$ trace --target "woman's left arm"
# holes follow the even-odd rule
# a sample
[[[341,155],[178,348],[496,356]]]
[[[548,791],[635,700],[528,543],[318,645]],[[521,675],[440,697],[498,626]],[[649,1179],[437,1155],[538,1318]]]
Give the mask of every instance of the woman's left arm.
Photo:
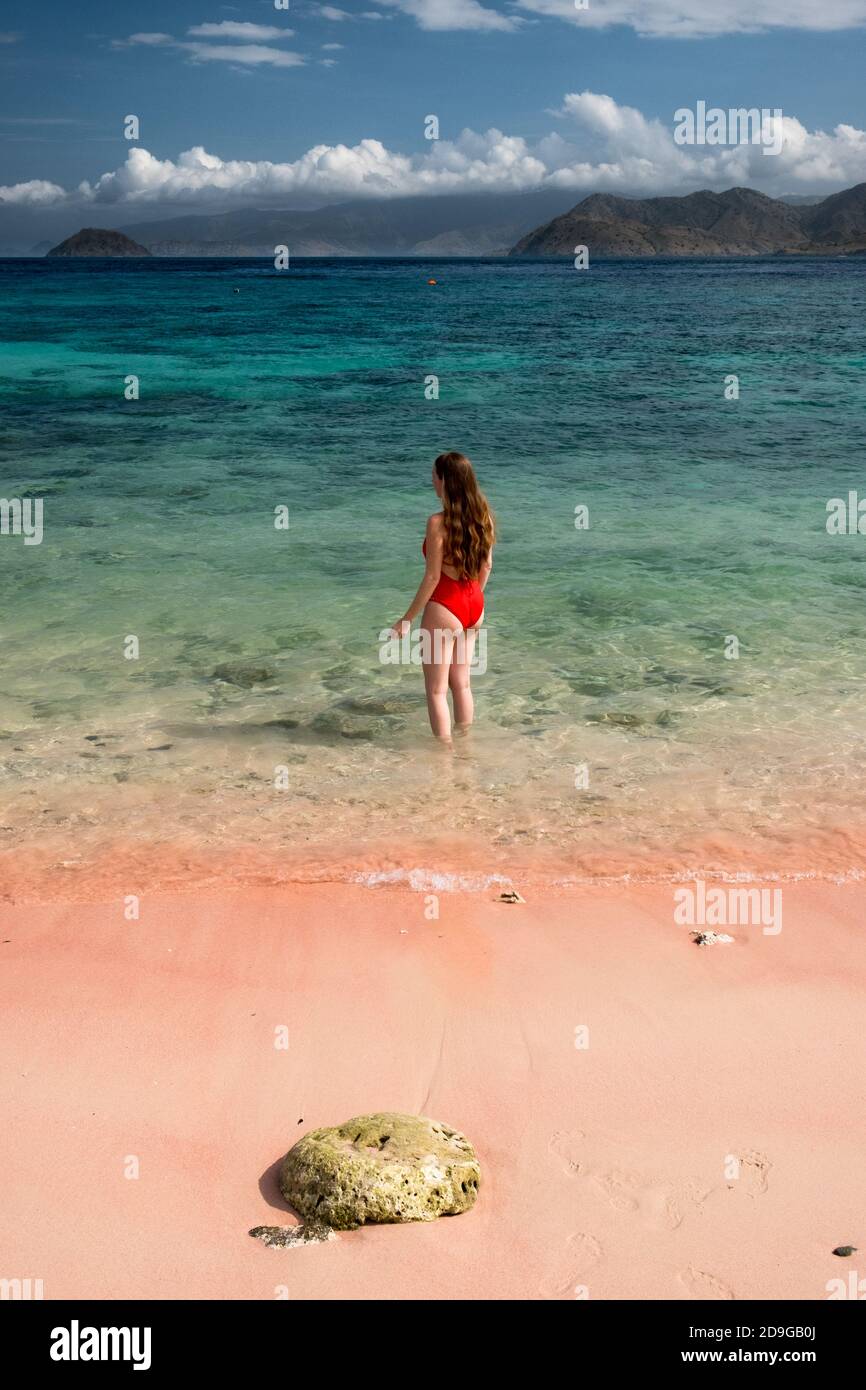
[[[482,565],[479,577],[479,586],[483,593],[485,589],[493,566],[493,550],[491,546],[486,559]]]
[[[428,521],[425,535],[426,551],[425,574],[413,599],[405,614],[391,629],[393,636],[400,637],[406,635],[415,616],[422,612],[439,582],[442,568],[444,548],[444,538],[441,527],[436,525],[433,516]]]

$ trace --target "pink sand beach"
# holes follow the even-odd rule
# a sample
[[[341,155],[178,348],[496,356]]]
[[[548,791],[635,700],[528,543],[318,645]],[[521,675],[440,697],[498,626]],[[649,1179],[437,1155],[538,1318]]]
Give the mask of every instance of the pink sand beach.
[[[497,902],[498,890],[437,893],[336,883],[142,896],[136,921],[118,893],[80,890],[77,901],[2,904],[2,1005],[7,1024],[2,1138],[4,1270],[43,1281],[45,1299],[660,1299],[664,1300],[823,1299],[842,1262],[831,1251],[843,1242],[866,1247],[862,1003],[866,969],[862,884],[783,883],[781,930],[768,935],[759,924],[717,929],[733,941],[700,947],[674,917],[673,884],[526,890],[524,905]],[[247,1234],[253,1225],[294,1223],[276,1187],[276,1167],[289,1146],[309,1130],[383,1108],[429,1115],[465,1132],[478,1150],[483,1183],[472,1211],[432,1223],[362,1228],[318,1245],[271,1250]]]

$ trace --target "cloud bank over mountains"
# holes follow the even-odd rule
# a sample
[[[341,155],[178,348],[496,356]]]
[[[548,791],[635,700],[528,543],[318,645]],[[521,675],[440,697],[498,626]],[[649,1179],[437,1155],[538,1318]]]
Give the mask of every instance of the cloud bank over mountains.
[[[33,208],[117,204],[130,207],[175,206],[214,208],[253,202],[260,206],[289,205],[294,198],[319,198],[324,202],[360,197],[383,199],[402,196],[483,192],[518,192],[536,189],[653,193],[747,185],[772,194],[825,192],[866,180],[866,132],[842,123],[829,132],[807,130],[795,116],[768,117],[764,128],[778,138],[779,154],[766,153],[760,144],[680,145],[674,141],[674,112],[669,126],[603,94],[588,91],[567,94],[555,115],[568,133],[553,133],[533,143],[493,128],[482,134],[465,129],[456,138],[431,141],[424,153],[408,155],[390,150],[373,137],[353,145],[316,145],[294,161],[226,160],[198,145],[173,158],[161,159],[138,144],[130,148],[125,163],[69,190],[40,178],[0,188],[2,203]]]

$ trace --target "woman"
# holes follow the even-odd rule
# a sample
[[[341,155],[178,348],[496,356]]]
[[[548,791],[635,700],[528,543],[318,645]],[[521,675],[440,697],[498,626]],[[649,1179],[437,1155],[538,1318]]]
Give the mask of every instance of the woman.
[[[431,480],[444,509],[429,518],[422,550],[426,560],[425,575],[411,604],[391,632],[400,639],[408,634],[413,618],[423,610],[421,648],[430,725],[436,738],[450,741],[451,723],[447,694],[451,689],[456,727],[466,731],[473,721],[473,700],[470,684],[470,669],[476,632],[484,617],[483,592],[491,571],[495,532],[493,516],[478,484],[470,461],[461,453],[449,452],[436,457]]]

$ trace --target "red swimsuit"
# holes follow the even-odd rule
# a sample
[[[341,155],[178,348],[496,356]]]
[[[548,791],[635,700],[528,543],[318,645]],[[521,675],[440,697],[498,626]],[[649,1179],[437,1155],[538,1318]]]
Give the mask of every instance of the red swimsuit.
[[[428,601],[439,603],[456,617],[465,630],[476,626],[484,612],[484,602],[483,593],[477,580],[471,579],[456,580],[442,573],[436,588]],[[426,558],[426,539],[422,545],[422,552]]]

